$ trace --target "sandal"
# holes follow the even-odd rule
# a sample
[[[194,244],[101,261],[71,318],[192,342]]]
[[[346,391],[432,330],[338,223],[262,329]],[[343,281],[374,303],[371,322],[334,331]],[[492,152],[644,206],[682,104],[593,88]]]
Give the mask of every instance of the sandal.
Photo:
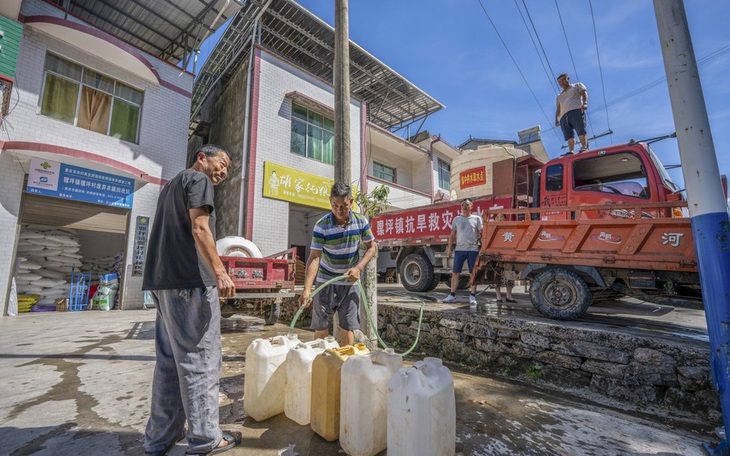
[[[226,441],[226,445],[222,447],[218,446],[214,448],[210,451],[206,453],[190,453],[186,452],[186,455],[213,455],[222,453],[229,450],[234,447],[238,446],[242,440],[242,433],[236,432],[222,431],[222,441]]]
[[[511,303],[517,303],[517,300],[509,298],[506,298],[506,302]]]

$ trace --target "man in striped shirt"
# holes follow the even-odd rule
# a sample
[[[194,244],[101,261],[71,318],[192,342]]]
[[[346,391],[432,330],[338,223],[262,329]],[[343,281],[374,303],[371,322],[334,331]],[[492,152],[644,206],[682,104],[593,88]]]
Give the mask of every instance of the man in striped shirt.
[[[351,187],[343,182],[336,182],[331,188],[330,201],[332,211],[318,221],[313,230],[310,252],[305,269],[304,290],[300,298],[301,305],[307,307],[313,302],[310,298],[312,286],[316,281],[317,287],[331,279],[343,275],[347,277],[345,281],[332,283],[314,296],[311,328],[315,330],[315,338],[323,338],[329,335],[329,326],[335,311],[338,311],[340,328],[339,341],[341,345],[352,345],[354,341],[353,331],[360,328],[358,307],[360,298],[357,293],[357,287],[353,286],[370,260],[377,255],[377,247],[368,221],[364,216],[351,211],[353,200]],[[364,255],[360,259],[359,248],[361,241],[367,249]]]

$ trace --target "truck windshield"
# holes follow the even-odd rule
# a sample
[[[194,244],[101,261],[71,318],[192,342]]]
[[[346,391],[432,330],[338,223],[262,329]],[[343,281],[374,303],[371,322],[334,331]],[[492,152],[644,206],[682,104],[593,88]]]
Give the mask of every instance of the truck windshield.
[[[663,165],[649,145],[646,145],[647,149],[649,153],[651,159],[659,174],[662,181],[663,185],[675,192],[679,190],[679,188],[671,179],[669,175]]]
[[[573,164],[574,187],[576,191],[589,191],[616,194],[632,197],[646,199],[650,197],[646,173],[641,158],[634,152],[627,151],[589,158],[582,160],[576,160]]]

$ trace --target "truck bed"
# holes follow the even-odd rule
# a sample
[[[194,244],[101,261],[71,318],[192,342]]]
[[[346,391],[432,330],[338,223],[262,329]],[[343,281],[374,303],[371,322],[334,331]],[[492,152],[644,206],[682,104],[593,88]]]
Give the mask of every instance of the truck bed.
[[[688,206],[685,202],[672,202],[635,205],[611,205],[609,209],[614,218],[596,219],[586,218],[589,212],[607,211],[606,205],[554,208],[490,211],[486,214],[479,261],[490,260],[513,263],[540,263],[664,271],[697,272],[697,263],[690,218],[640,218],[648,209],[669,208]],[[574,213],[574,219],[541,221],[539,213],[561,211]],[[501,214],[507,219],[520,218],[524,221],[500,221],[488,220]]]

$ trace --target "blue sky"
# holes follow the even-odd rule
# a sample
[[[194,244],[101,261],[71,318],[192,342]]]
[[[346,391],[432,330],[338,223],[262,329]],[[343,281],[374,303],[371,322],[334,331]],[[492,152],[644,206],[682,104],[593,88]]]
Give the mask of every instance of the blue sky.
[[[589,90],[589,137],[611,129],[614,133],[591,143],[592,148],[673,133],[674,127],[653,4],[647,0],[552,0],[350,0],[350,39],[447,107],[428,118],[423,128],[457,146],[470,137],[517,140],[517,131],[535,125],[541,125],[543,142],[551,158],[564,152],[560,132],[554,125],[555,99],[558,89],[554,75],[564,72],[570,73],[572,82],[583,82]],[[703,91],[721,173],[730,175],[730,157],[728,153],[730,106],[730,0],[685,0],[685,7],[699,68]],[[300,0],[300,4],[330,24],[334,24],[334,0]],[[680,164],[676,139],[668,139],[652,145],[665,165]],[[669,171],[677,183],[682,185],[681,169]],[[208,55],[214,38],[203,45],[202,55]],[[541,61],[535,47],[540,50],[540,42],[548,59]],[[530,17],[539,35],[531,34]],[[507,48],[502,43],[487,15],[495,25]]]

